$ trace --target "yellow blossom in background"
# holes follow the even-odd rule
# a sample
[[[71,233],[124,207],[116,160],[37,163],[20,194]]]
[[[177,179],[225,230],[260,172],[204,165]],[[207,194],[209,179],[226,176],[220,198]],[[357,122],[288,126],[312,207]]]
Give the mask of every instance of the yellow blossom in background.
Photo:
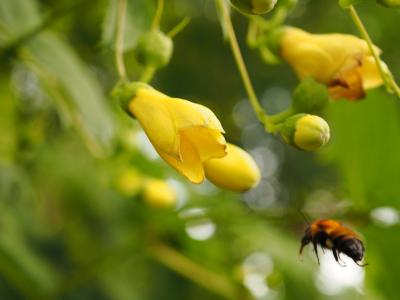
[[[174,188],[165,181],[158,179],[148,179],[144,185],[143,194],[143,198],[146,203],[153,207],[158,208],[171,208],[176,206],[177,198],[177,194]]]
[[[243,192],[256,186],[260,180],[260,171],[254,159],[244,150],[239,147],[229,143],[227,143],[227,155],[222,158],[209,160],[204,163],[204,167],[207,179],[219,187],[230,190],[239,192]]]
[[[136,195],[141,189],[143,186],[143,175],[139,173],[136,169],[132,168],[129,168],[122,170],[118,177],[117,178],[116,183],[116,187],[119,192],[123,195],[128,197]]]
[[[201,183],[204,179],[204,175],[203,162],[212,158],[219,158],[225,156],[226,143],[223,135],[224,131],[219,121],[212,111],[206,107],[186,100],[176,98],[172,98],[149,87],[139,87],[135,95],[128,105],[128,109],[136,118],[143,128],[149,139],[161,157],[169,164],[193,183]]]
[[[346,34],[312,34],[297,28],[289,27],[283,32],[281,43],[281,55],[292,67],[295,71],[300,79],[308,77],[312,77],[316,80],[327,85],[332,99],[345,98],[352,100],[361,98],[365,95],[365,90],[377,87],[383,84],[379,70],[369,49],[367,43],[363,40],[354,36]],[[381,52],[377,47],[376,52]],[[382,67],[386,67],[382,61]]]

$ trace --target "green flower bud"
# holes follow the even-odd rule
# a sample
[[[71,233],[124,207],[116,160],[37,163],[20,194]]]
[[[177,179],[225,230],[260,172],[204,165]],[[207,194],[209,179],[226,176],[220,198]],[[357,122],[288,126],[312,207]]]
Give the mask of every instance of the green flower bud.
[[[172,39],[165,34],[159,30],[153,30],[148,32],[141,36],[136,47],[135,52],[138,60],[141,64],[146,65],[152,66],[156,68],[161,68],[167,65],[171,58],[173,50],[173,44]]]
[[[317,82],[312,78],[308,77],[300,82],[294,91],[293,96],[293,101],[292,106],[295,112],[300,113],[307,113],[318,114],[328,104],[329,100],[329,94],[328,90],[325,85]]]
[[[231,4],[239,11],[244,14],[257,15],[264,14],[272,10],[277,2],[277,0],[230,0]]]
[[[119,102],[120,105],[123,110],[131,116],[134,117],[128,108],[129,104],[135,96],[139,88],[147,88],[151,89],[153,88],[149,85],[145,83],[141,82],[132,82],[128,83],[118,83],[113,89],[111,95],[114,100]]]
[[[314,151],[327,144],[330,138],[330,131],[329,126],[325,120],[320,117],[314,115],[306,114],[296,114],[285,121],[281,129],[281,134],[285,142],[298,148],[299,149],[307,151]]]
[[[400,7],[400,0],[377,0],[377,2],[384,6],[392,8],[396,8]]]

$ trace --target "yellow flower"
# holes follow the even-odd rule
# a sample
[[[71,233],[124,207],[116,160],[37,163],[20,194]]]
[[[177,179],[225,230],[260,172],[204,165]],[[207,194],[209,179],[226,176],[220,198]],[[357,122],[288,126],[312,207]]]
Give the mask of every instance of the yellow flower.
[[[297,28],[289,27],[283,32],[281,43],[281,55],[293,68],[301,80],[307,77],[312,77],[316,80],[327,85],[329,89],[331,97],[334,99],[345,97],[351,100],[362,98],[365,90],[377,87],[384,84],[377,66],[366,42],[363,40],[354,36],[345,34],[312,34]],[[380,54],[380,50],[375,46],[376,51]],[[383,61],[381,65],[385,68]]]
[[[253,158],[244,150],[227,142],[227,154],[225,157],[217,159],[211,159],[205,162],[204,165],[205,172],[207,179],[219,187],[230,190],[239,192],[243,192],[256,186],[260,180],[260,172],[258,167]]]
[[[219,158],[225,156],[226,143],[223,135],[224,131],[218,119],[211,110],[201,105],[185,100],[176,98],[172,98],[157,91],[149,87],[142,86],[138,88],[135,95],[128,105],[128,109],[137,119],[143,128],[152,144],[161,157],[169,164],[193,183],[201,183],[204,179],[204,173],[203,162],[212,158]]]
[[[163,180],[155,179],[148,179],[144,185],[143,194],[143,198],[146,203],[153,207],[158,208],[170,208],[176,206],[177,196],[176,192],[173,187]]]

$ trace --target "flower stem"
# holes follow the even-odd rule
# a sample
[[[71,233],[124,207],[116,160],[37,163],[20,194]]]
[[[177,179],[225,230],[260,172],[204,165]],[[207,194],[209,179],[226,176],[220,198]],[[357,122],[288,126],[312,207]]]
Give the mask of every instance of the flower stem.
[[[221,296],[226,299],[237,299],[240,293],[235,286],[228,279],[221,275],[215,273],[194,262],[174,249],[160,242],[158,242],[150,247],[149,251],[153,258],[163,265],[177,273],[187,278],[197,284]]]
[[[157,5],[156,11],[154,17],[152,21],[151,28],[152,30],[157,29],[160,27],[160,24],[163,11],[164,7],[164,0],[158,0]]]
[[[119,0],[118,5],[117,31],[116,35],[115,56],[117,71],[121,81],[125,82],[128,81],[124,61],[124,40],[125,24],[126,12],[127,0]]]
[[[228,8],[225,4],[224,0],[215,0],[221,13],[222,22],[225,29],[236,64],[239,70],[240,75],[250,102],[260,122],[263,123],[267,131],[271,132],[274,126],[273,122],[270,121],[266,112],[260,104],[255,92],[252,84],[245,64],[241,53],[235,33],[230,16]]]
[[[191,19],[190,17],[185,17],[175,26],[166,34],[171,38],[173,38],[179,33],[190,23]]]
[[[371,52],[374,58],[380,73],[385,85],[389,90],[394,91],[396,95],[400,98],[400,89],[395,80],[390,70],[384,70],[382,66],[381,61],[378,54],[368,33],[365,27],[354,6],[352,5],[347,8],[354,23],[355,24],[364,40],[366,41]]]
[[[149,83],[153,78],[155,74],[156,70],[156,68],[152,66],[148,65],[146,65],[141,75],[139,80],[140,82]]]

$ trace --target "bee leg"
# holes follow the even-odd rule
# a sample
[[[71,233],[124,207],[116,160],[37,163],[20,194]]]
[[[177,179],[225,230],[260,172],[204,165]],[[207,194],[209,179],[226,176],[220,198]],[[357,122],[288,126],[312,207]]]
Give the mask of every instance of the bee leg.
[[[332,248],[332,252],[335,259],[338,264],[343,267],[346,267],[346,265],[340,258],[340,257],[339,253],[340,254],[337,248]],[[341,260],[343,263],[342,265]]]
[[[320,262],[318,254],[317,243],[313,242],[313,246],[314,250],[315,253],[317,258],[318,264],[320,264]]]
[[[363,267],[367,266],[368,264],[369,263],[361,264],[356,261],[354,261],[358,266]]]
[[[338,262],[340,266],[345,267],[347,266],[345,262],[341,259],[339,250],[337,253],[339,259],[343,264],[339,263],[339,261]]]
[[[334,257],[337,263],[338,262],[339,263],[338,255],[337,250],[336,248],[333,248],[332,251]]]

